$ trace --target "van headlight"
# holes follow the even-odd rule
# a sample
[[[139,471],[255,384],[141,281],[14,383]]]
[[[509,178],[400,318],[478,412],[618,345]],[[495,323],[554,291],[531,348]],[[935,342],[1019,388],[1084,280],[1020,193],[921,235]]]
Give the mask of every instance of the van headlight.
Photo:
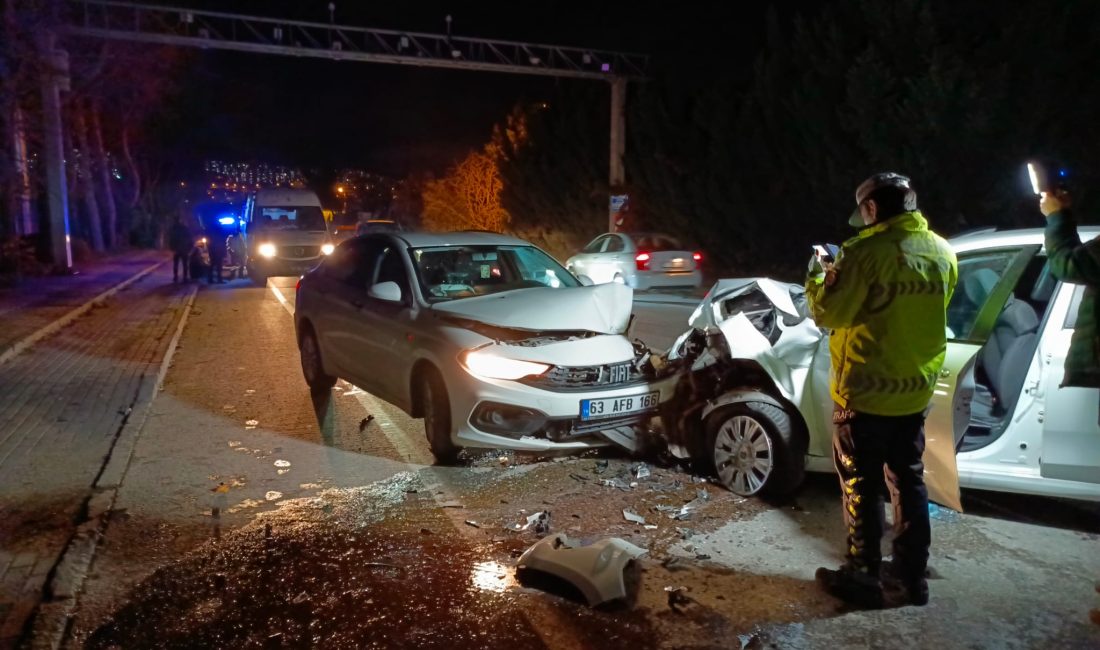
[[[470,374],[480,377],[493,379],[514,380],[533,375],[542,375],[552,366],[545,364],[518,360],[501,357],[484,351],[468,351],[462,359],[462,365]]]
[[[277,250],[275,245],[271,243],[261,243],[258,248],[259,255],[265,258],[272,258],[276,256]]]
[[[334,252],[335,248],[333,244],[329,243],[326,243],[321,246],[321,252],[325,255],[330,255]]]

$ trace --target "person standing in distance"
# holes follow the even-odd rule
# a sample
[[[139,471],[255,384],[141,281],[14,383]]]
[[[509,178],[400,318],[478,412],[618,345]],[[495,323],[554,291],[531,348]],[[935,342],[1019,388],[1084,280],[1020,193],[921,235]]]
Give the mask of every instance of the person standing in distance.
[[[816,578],[826,591],[852,605],[874,609],[886,605],[880,571],[882,563],[880,545],[884,522],[884,500],[890,498],[894,509],[893,565],[887,571],[898,595],[890,604],[927,604],[929,597],[926,573],[931,538],[927,489],[923,479],[924,421],[946,353],[946,310],[958,278],[956,257],[946,241],[930,230],[917,205],[917,197],[908,177],[891,172],[875,174],[856,188],[856,208],[848,222],[861,231],[842,245],[833,264],[814,254],[805,288],[812,315],[818,325],[830,330],[831,379],[830,389],[834,404],[834,461],[840,480],[847,540],[844,564],[838,569],[818,568]]]

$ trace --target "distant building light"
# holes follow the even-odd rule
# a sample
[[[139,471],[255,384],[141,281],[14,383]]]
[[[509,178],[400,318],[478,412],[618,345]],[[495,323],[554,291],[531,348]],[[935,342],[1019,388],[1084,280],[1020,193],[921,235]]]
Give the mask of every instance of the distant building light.
[[[541,60],[539,57],[535,56],[530,56],[529,59],[530,64],[536,66],[541,64]]]
[[[460,50],[454,49],[451,52],[452,58],[457,59],[461,58],[462,57],[462,53]]]
[[[610,72],[611,70],[611,65],[608,63],[605,63],[601,64],[601,71],[604,72]]]
[[[409,47],[409,40],[407,36],[401,36],[398,43],[398,48],[403,50]]]
[[[592,63],[592,58],[590,54],[586,53],[582,55],[582,63],[586,65],[588,65]]]

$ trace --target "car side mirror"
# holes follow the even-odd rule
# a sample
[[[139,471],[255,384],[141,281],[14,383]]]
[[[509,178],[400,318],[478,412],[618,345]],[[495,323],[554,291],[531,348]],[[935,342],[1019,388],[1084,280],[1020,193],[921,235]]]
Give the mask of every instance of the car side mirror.
[[[402,293],[399,286],[396,282],[388,281],[373,285],[369,290],[368,295],[372,298],[382,300],[388,302],[393,302],[398,303],[402,301]]]
[[[578,277],[578,279],[582,286],[593,286],[594,282],[588,277],[583,275]]]

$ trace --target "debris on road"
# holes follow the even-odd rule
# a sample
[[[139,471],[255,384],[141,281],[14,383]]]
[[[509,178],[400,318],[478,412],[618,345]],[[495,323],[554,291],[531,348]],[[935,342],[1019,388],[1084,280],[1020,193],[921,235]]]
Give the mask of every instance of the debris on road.
[[[652,475],[651,471],[645,462],[639,464],[632,469],[632,473],[635,479],[639,480],[650,478]]]
[[[623,509],[622,512],[624,519],[633,523],[645,525],[646,523],[645,519],[641,516],[636,513],[626,509]]]
[[[477,522],[473,520],[467,519],[464,523],[469,526],[480,529],[481,525]]]
[[[548,534],[550,529],[550,511],[544,510],[532,514],[526,517],[525,522],[508,525],[505,529],[515,532],[522,532],[533,529],[536,534],[540,536]]]
[[[627,492],[633,488],[631,486],[622,480],[616,477],[611,479],[602,479],[599,483],[603,486],[619,489]]]
[[[359,424],[359,432],[362,433],[369,425],[374,419],[374,415],[368,414],[368,416],[362,419]]]
[[[452,501],[447,501],[439,504],[441,508],[464,508],[463,504],[454,500],[450,500]]]
[[[539,581],[540,574],[548,574],[564,580],[578,589],[591,607],[626,599],[628,595],[624,573],[629,564],[648,551],[619,538],[605,538],[584,547],[561,532],[537,542],[524,552],[517,562],[517,576],[521,582],[533,587],[545,588]]]
[[[274,461],[273,465],[278,468],[287,468],[291,467],[291,462],[284,460],[281,459]]]
[[[597,474],[602,474],[609,468],[609,462],[606,458],[601,460],[597,460],[595,467],[592,471]]]
[[[683,613],[681,608],[692,604],[696,602],[694,599],[687,595],[689,588],[685,586],[676,587],[666,586],[664,589],[668,595],[667,600],[669,608],[678,613]]]
[[[245,429],[255,429],[259,424],[258,420],[250,419],[245,422]]]
[[[274,501],[282,498],[283,496],[282,492],[272,490],[265,493],[265,499],[268,501]]]

